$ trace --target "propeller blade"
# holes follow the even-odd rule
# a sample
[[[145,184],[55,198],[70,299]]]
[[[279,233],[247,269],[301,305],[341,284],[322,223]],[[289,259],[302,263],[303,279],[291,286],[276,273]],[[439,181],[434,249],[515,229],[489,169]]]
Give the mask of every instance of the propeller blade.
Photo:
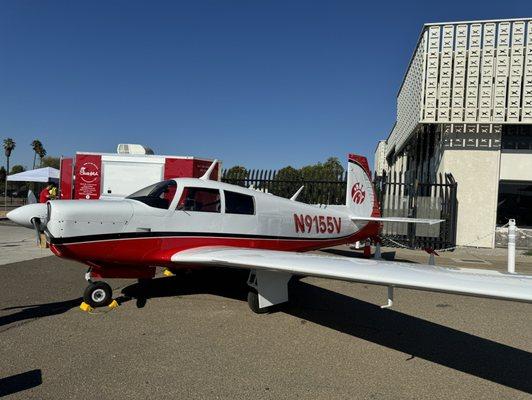
[[[40,229],[41,223],[39,218],[33,218],[31,221],[32,224],[35,231],[36,235],[37,244],[40,245]]]

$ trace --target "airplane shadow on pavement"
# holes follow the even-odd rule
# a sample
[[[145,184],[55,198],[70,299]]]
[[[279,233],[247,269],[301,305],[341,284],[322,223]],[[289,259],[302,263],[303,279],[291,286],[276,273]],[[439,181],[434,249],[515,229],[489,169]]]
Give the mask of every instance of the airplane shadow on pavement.
[[[289,315],[411,355],[410,359],[416,357],[484,379],[528,393],[532,393],[532,380],[530,376],[532,369],[532,353],[499,343],[393,310],[383,310],[379,306],[325,289],[293,278],[290,284],[290,293],[291,301],[276,309]],[[145,288],[135,284],[122,289],[122,302],[138,297],[146,299],[151,298],[206,293],[246,301],[247,287],[246,283],[247,271],[217,269],[213,270],[195,271],[188,277],[154,279]]]
[[[16,393],[29,389],[33,388],[42,384],[42,373],[40,369],[35,369],[26,372],[2,378],[0,376],[0,397],[1,397]]]
[[[135,299],[139,308],[143,307],[147,300],[151,298],[184,296],[188,295],[206,293],[239,300],[246,300],[248,286],[246,283],[249,272],[242,270],[228,270],[227,268],[198,269],[190,273],[181,273],[177,276],[173,277],[157,278],[149,281],[144,284],[140,283],[136,283],[128,286],[122,289],[122,296],[116,299],[120,304]]]
[[[27,320],[61,314],[79,305],[82,300],[81,298],[77,298],[71,300],[56,302],[37,304],[3,308],[2,311],[11,310],[20,310],[10,315],[0,316],[0,327],[11,324]]]

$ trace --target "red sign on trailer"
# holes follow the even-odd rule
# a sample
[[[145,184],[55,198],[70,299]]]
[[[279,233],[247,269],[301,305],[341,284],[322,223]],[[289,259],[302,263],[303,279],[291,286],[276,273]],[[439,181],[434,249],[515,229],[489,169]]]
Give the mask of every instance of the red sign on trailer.
[[[101,155],[85,154],[77,154],[76,157],[75,170],[74,199],[99,199],[101,194],[101,178],[102,162]]]

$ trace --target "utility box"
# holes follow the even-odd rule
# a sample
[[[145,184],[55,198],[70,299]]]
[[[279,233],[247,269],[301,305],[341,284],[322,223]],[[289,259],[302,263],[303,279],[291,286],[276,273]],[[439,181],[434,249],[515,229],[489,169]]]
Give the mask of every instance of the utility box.
[[[167,179],[185,177],[201,177],[207,170],[214,160],[208,159],[184,156],[168,156],[148,154],[124,154],[81,152],[77,152],[74,158],[62,158],[60,172],[60,199],[100,199],[123,198],[148,185]],[[220,180],[221,167],[218,162],[210,178]]]

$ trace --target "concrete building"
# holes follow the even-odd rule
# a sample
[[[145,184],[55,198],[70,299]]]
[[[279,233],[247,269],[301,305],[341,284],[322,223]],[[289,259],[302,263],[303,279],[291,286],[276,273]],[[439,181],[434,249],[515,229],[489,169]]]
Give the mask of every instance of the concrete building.
[[[515,218],[519,227],[532,227],[532,17],[521,19],[455,22],[424,25],[397,97],[397,119],[386,142],[377,146],[375,165],[384,165],[383,155],[385,154],[387,171],[403,171],[407,176],[424,181],[434,181],[438,173],[452,173],[458,184],[457,244],[493,247],[495,241],[494,228],[505,223],[508,218]]]
[[[383,173],[381,172],[388,170],[388,166],[386,158],[386,140],[380,140],[377,145],[375,152],[374,163],[374,171],[379,175]]]

